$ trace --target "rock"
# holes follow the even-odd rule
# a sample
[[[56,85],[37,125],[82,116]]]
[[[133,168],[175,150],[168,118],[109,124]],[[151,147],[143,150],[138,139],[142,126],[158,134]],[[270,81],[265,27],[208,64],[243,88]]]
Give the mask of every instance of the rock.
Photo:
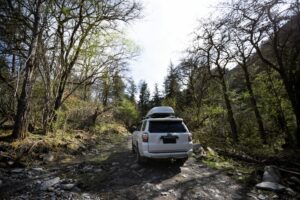
[[[125,196],[126,194],[126,199],[133,200],[139,199],[138,198],[135,191],[129,190],[127,192],[126,190]]]
[[[185,174],[181,174],[181,175],[183,178],[187,178],[189,176]]]
[[[153,184],[149,183],[146,183],[143,187],[142,185],[142,189],[146,190],[148,192],[154,191],[158,191],[157,187]]]
[[[43,156],[43,161],[44,163],[51,162],[54,160],[54,156],[50,153],[48,154]]]
[[[112,165],[113,166],[119,165],[119,162],[113,162]]]
[[[100,169],[95,169],[94,172],[99,173],[103,171],[103,170],[99,168]]]
[[[232,198],[235,199],[244,199],[244,197],[242,195],[238,194],[233,194]]]
[[[239,172],[237,172],[238,177],[239,176],[242,176],[243,174]]]
[[[63,184],[59,187],[61,187],[61,189],[66,190],[72,190],[75,186],[75,184],[70,183],[68,184]]]
[[[93,171],[93,167],[91,166],[84,166],[86,167],[82,167],[84,168],[80,171],[84,172],[84,173]]]
[[[290,177],[290,180],[293,181],[293,182],[298,184],[299,186],[300,184],[300,179],[294,176]]]
[[[178,196],[177,192],[175,190],[171,189],[167,191],[169,192],[168,193],[171,195],[174,195],[176,198]]]
[[[201,152],[201,147],[203,149],[201,145],[199,144],[193,144],[193,153],[198,154]]]
[[[267,166],[264,168],[263,181],[264,182],[270,182],[279,183],[281,179],[281,176],[279,170],[274,166]]]
[[[60,178],[58,177],[51,179],[47,181],[43,182],[40,189],[42,190],[46,190],[51,187],[59,183],[60,182]]]
[[[32,168],[32,170],[39,172],[44,172],[44,169],[43,168],[35,167],[37,168]]]
[[[91,199],[90,195],[86,193],[83,193],[82,195],[83,199]]]
[[[162,188],[161,184],[157,184],[156,186],[155,184],[156,190],[161,190]]]
[[[255,194],[251,193],[247,193],[247,196],[253,198],[255,200],[257,200],[258,199]]]
[[[259,194],[257,198],[260,200],[267,200],[269,198],[265,196],[266,195],[260,194]]]
[[[262,182],[258,184],[257,183],[256,188],[259,189],[266,190],[277,191],[281,191],[285,189],[286,188],[282,185],[277,183],[271,182]]]
[[[23,172],[23,169],[21,168],[17,168],[10,171],[13,173],[19,173]]]
[[[296,196],[297,194],[295,191],[290,188],[286,188],[286,192],[291,196]]]
[[[56,196],[55,193],[52,193],[51,196],[51,200],[56,200]]]
[[[75,192],[80,193],[81,191],[81,189],[79,187],[75,186],[72,190]]]
[[[160,192],[161,196],[168,196],[169,194],[169,192],[161,192],[161,194]]]
[[[8,161],[8,165],[11,166],[15,163],[12,161]]]
[[[130,168],[132,169],[136,169],[140,167],[139,165],[135,163],[136,164],[131,165]]]

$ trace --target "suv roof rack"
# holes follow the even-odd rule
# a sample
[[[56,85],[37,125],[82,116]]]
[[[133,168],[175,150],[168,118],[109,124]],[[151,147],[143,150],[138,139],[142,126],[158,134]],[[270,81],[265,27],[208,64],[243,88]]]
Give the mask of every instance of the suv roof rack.
[[[151,108],[145,117],[146,118],[151,118],[166,117],[175,116],[175,112],[174,112],[173,108],[172,108],[168,106],[161,106],[157,107],[153,107],[152,110]]]

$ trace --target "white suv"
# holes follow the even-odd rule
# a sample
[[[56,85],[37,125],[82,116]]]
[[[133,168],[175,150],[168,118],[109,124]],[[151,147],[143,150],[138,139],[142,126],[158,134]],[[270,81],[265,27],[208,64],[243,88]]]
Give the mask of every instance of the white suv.
[[[182,165],[188,158],[188,156],[192,154],[192,134],[188,130],[186,126],[181,118],[175,118],[173,109],[170,107],[155,107],[150,110],[141,124],[137,131],[134,131],[132,138],[132,150],[136,153],[138,162],[141,163],[145,162],[147,158],[160,159],[174,159]]]

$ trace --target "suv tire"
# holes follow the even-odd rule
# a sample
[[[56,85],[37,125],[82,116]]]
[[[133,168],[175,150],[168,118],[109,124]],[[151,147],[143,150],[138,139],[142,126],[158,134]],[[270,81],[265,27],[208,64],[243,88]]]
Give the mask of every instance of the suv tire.
[[[140,155],[138,147],[136,147],[135,150],[137,163],[141,165],[145,164],[146,162],[146,158],[145,158]]]
[[[186,162],[188,158],[180,158],[182,159],[177,159],[176,162],[177,165],[182,166],[183,166],[185,162]]]

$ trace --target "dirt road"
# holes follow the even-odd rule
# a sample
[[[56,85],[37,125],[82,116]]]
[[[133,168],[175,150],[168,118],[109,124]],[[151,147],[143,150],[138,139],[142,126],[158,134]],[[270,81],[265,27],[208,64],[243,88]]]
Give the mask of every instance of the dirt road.
[[[177,166],[171,163],[156,162],[152,162],[144,166],[136,164],[135,157],[130,148],[128,137],[124,137],[113,144],[105,143],[100,143],[87,153],[81,156],[52,163],[45,166],[32,166],[27,168],[1,169],[0,174],[0,198],[5,199],[112,199],[219,199],[258,199],[256,194],[250,191],[232,179],[223,171],[212,170],[193,158],[189,159],[184,166]]]

